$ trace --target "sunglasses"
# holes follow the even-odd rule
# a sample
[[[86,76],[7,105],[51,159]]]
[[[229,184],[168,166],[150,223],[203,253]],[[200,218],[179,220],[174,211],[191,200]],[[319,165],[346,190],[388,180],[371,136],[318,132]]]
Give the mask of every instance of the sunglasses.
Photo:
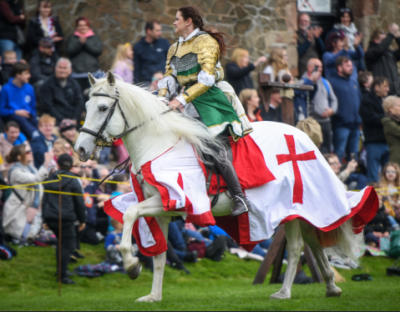
[[[341,13],[346,12],[350,12],[350,9],[348,8],[343,8],[339,10],[341,11],[339,12],[343,12]]]
[[[81,168],[82,169],[86,169],[87,168],[92,169],[92,166],[81,165],[80,169]]]
[[[387,170],[386,173],[391,174],[397,174],[397,172],[395,171]]]
[[[28,150],[30,151],[26,151],[25,154],[31,154],[32,152],[32,150]]]

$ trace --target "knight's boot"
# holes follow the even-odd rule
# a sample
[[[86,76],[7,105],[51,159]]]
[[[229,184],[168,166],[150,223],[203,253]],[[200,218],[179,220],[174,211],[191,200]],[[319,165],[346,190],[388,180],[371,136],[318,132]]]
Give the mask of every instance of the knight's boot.
[[[224,179],[227,185],[232,197],[233,205],[231,215],[232,217],[236,217],[250,210],[250,204],[243,192],[237,175],[235,169],[230,161],[227,159],[222,163],[217,161],[217,167],[219,171]]]

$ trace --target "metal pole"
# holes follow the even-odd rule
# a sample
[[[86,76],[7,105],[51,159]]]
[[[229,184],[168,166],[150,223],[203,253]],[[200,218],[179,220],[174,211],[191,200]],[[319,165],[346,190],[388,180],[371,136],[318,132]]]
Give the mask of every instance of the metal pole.
[[[59,297],[61,297],[61,253],[62,235],[62,206],[61,185],[61,180],[60,178],[59,187],[59,230],[59,253],[58,257],[59,261],[58,273],[59,281]]]

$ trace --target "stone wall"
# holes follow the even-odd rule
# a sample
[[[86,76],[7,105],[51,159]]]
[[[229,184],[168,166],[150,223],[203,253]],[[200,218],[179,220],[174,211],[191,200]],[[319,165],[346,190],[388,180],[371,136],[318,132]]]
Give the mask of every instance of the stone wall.
[[[210,27],[214,26],[230,35],[235,45],[249,49],[253,62],[259,57],[268,53],[272,45],[278,44],[288,46],[289,57],[293,71],[296,72],[297,57],[294,33],[297,27],[296,0],[152,0],[147,3],[129,0],[53,0],[53,14],[59,16],[64,30],[67,36],[73,33],[75,19],[80,16],[86,16],[92,23],[92,27],[104,42],[104,51],[101,57],[101,65],[103,70],[109,69],[113,59],[116,46],[120,43],[130,42],[134,43],[144,36],[144,24],[146,20],[155,19],[161,22],[163,29],[163,37],[168,39],[172,43],[177,39],[172,26],[177,9],[182,5],[193,4],[200,9],[204,17],[205,24]],[[25,0],[25,8],[29,17],[33,15],[36,9],[37,0]],[[229,59],[230,52],[223,60],[224,65]]]

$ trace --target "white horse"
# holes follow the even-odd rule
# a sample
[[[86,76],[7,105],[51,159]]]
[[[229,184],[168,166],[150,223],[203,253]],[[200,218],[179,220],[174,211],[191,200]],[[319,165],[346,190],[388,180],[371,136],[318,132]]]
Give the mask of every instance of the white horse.
[[[132,160],[132,170],[137,173],[142,165],[162,154],[173,146],[180,140],[185,140],[191,143],[197,150],[209,152],[206,145],[215,141],[203,125],[178,113],[172,112],[165,114],[166,106],[153,95],[144,89],[116,80],[113,74],[109,72],[106,79],[97,80],[89,76],[92,87],[90,100],[86,104],[87,114],[84,126],[89,132],[81,132],[74,148],[79,154],[82,161],[87,161],[96,149],[94,137],[101,130],[102,140],[109,141],[125,132],[129,126],[142,125],[136,129],[126,134],[122,138]],[[335,285],[334,274],[330,266],[326,255],[317,235],[315,227],[296,219],[285,224],[285,231],[287,240],[288,264],[283,286],[280,291],[272,295],[270,299],[289,299],[300,256],[304,246],[304,241],[309,245],[315,257],[322,275],[326,284],[326,297],[340,297],[342,290]],[[182,212],[164,211],[160,195],[156,188],[144,182],[143,189],[146,200],[129,208],[124,215],[124,223],[122,240],[120,246],[120,250],[123,256],[124,266],[130,277],[136,278],[140,272],[140,264],[138,258],[132,256],[131,249],[132,245],[131,236],[133,224],[140,217],[155,217],[167,240],[168,233],[168,224],[173,216],[181,216]],[[166,252],[154,257],[154,272],[152,290],[150,295],[140,298],[136,302],[156,302],[162,300],[162,288],[164,269],[166,262]],[[353,251],[357,242],[350,225],[346,223],[335,230],[338,237],[339,245],[344,253],[354,259]],[[227,216],[231,214],[231,202],[225,193],[221,193],[217,204],[212,210],[213,216]],[[115,111],[109,114],[112,107]],[[117,98],[120,103],[116,105]]]

